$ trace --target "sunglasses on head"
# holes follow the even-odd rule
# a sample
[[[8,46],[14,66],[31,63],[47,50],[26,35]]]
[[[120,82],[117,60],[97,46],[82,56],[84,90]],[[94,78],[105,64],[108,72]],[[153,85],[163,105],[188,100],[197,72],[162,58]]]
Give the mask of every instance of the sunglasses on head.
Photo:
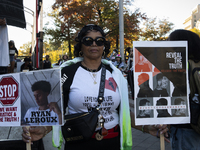
[[[94,39],[90,37],[84,37],[82,40],[82,44],[84,44],[86,46],[91,46],[93,43],[94,40],[97,46],[100,46],[104,45],[105,41],[105,38],[103,37],[98,37],[95,39]]]

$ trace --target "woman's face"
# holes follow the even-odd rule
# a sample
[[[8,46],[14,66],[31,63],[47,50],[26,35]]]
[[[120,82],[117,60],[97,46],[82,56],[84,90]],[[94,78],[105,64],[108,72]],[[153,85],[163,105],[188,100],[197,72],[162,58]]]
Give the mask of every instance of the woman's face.
[[[118,62],[120,62],[121,58],[117,57],[116,60]]]
[[[97,46],[97,44],[95,42],[94,40],[93,43],[91,46],[85,46],[83,43],[81,49],[82,50],[84,59],[88,59],[92,60],[101,59],[103,52],[104,45],[100,46]],[[102,34],[98,31],[91,31],[85,36],[90,37],[93,39],[93,40],[97,38],[98,37],[102,37]]]

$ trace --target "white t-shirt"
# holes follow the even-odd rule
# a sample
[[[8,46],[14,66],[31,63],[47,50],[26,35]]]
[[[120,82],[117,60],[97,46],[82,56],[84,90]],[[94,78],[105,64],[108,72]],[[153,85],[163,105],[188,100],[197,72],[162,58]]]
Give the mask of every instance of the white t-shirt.
[[[50,111],[50,109],[43,110],[39,110],[39,107],[32,107],[28,109],[24,117],[25,124],[28,124],[33,126],[42,125],[59,125],[59,120],[58,116],[54,111]]]
[[[68,71],[64,76],[70,77],[65,80],[69,80],[71,79],[71,75],[73,76],[73,80],[69,88],[69,92],[68,109],[69,109],[68,113],[71,114],[84,112],[88,112],[89,108],[93,108],[98,105],[97,99],[99,92],[99,87],[101,72],[102,69],[98,70],[95,74],[96,74],[96,79],[93,78],[92,72],[90,72],[79,63],[72,67],[74,68],[72,69],[77,68],[76,69],[75,73],[70,74]],[[117,109],[119,106],[120,102],[120,98],[118,89],[116,83],[113,79],[110,68],[108,71],[108,65],[106,68],[106,77],[104,93],[104,100],[102,103],[102,108],[100,108],[100,113],[105,119],[104,127],[107,129],[110,129],[116,126],[119,122],[118,110]],[[94,84],[94,79],[97,83],[98,84]],[[64,71],[63,74],[66,70],[62,70]],[[69,85],[64,85],[67,86]]]

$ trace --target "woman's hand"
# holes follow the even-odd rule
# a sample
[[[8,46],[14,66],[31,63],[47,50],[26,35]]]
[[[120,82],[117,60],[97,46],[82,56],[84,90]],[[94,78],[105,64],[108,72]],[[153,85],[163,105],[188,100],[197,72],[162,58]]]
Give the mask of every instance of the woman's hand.
[[[36,141],[44,137],[48,132],[49,130],[50,132],[51,128],[49,125],[48,129],[43,126],[32,126],[28,129],[27,127],[22,127],[23,131],[22,136],[22,140],[27,143],[29,143],[29,140],[34,141]]]
[[[171,142],[167,139],[168,135],[167,131],[169,130],[167,126],[168,125],[149,125],[148,128],[150,134],[159,138],[160,136],[160,134],[164,134],[165,140],[165,141],[169,142]]]

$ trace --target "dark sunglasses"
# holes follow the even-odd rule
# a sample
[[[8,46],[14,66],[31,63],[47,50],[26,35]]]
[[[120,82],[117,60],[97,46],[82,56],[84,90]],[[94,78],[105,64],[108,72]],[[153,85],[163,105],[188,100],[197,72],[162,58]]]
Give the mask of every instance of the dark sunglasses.
[[[86,46],[91,46],[93,43],[94,40],[97,46],[101,46],[104,45],[105,41],[105,38],[103,37],[98,37],[95,39],[94,39],[90,37],[85,37],[82,39],[82,43]]]

